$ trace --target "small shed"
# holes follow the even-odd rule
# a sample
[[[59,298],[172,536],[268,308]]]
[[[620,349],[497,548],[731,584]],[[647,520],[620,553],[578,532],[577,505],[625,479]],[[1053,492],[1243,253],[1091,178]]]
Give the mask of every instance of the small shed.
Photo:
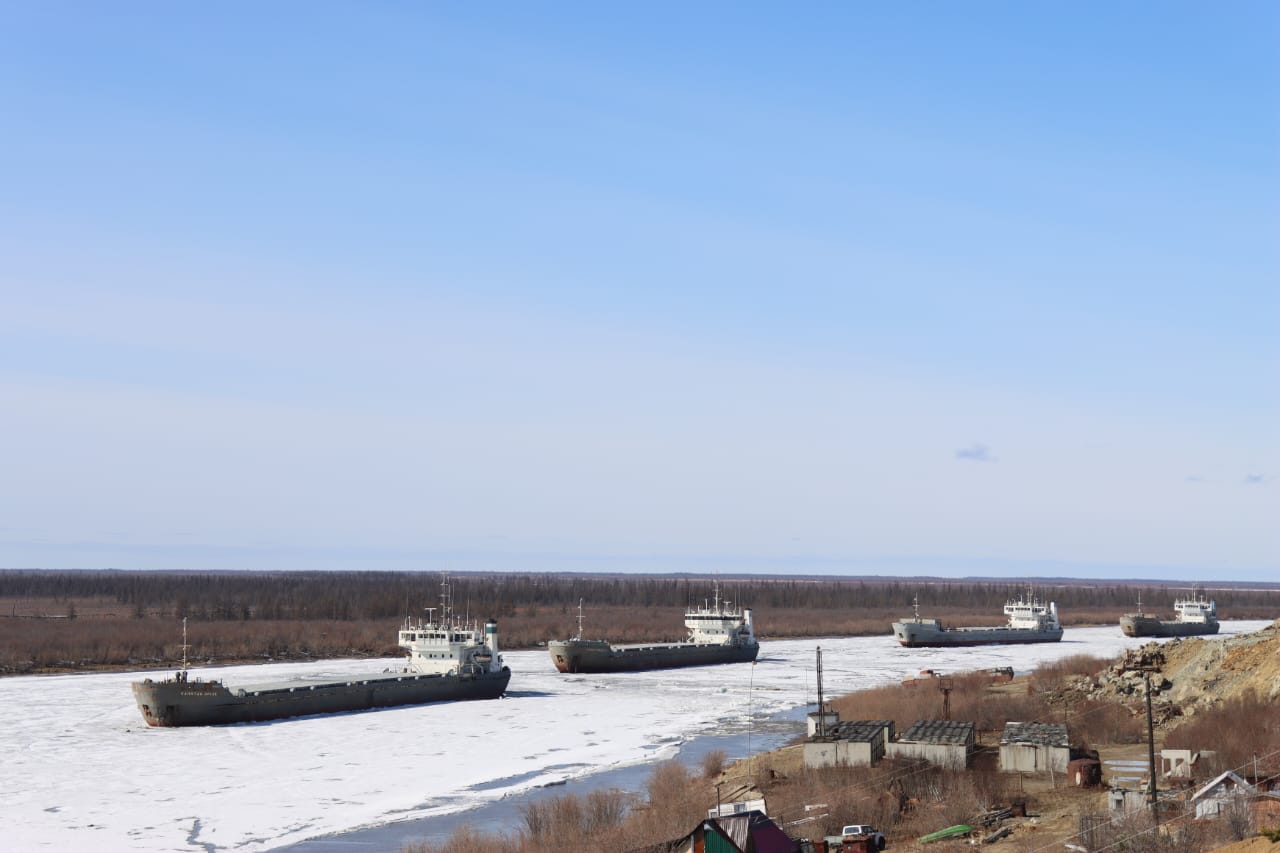
[[[974,722],[945,720],[918,720],[896,740],[888,745],[887,754],[891,757],[915,759],[922,759],[939,766],[954,769],[962,769],[967,767],[974,748],[975,736],[975,726]]]
[[[766,812],[766,803],[763,796],[751,799],[720,803],[716,806],[708,809],[708,818],[726,817],[753,811]]]
[[[1088,758],[1072,759],[1067,766],[1067,777],[1070,784],[1077,787],[1091,788],[1100,786],[1102,778],[1102,766],[1100,760]]]
[[[1118,787],[1111,787],[1108,792],[1108,802],[1109,810],[1112,814],[1119,815],[1136,814],[1148,806],[1148,791]]]
[[[1195,819],[1214,819],[1256,795],[1256,789],[1244,779],[1232,771],[1226,771],[1192,794],[1189,802],[1194,808]]]
[[[1066,773],[1070,759],[1069,737],[1067,725],[1063,723],[1008,722],[1002,734],[1000,744],[1000,769],[1006,772],[1043,772]]]
[[[1256,795],[1250,800],[1249,804],[1254,826],[1259,831],[1280,829],[1280,793],[1270,792]]]
[[[804,745],[804,763],[807,768],[838,766],[873,766],[883,758],[894,733],[894,722],[890,720],[841,721],[828,729],[824,737],[813,736],[807,739]]]
[[[704,820],[695,830],[677,841],[668,844],[667,849],[674,853],[794,853],[798,844],[764,814],[758,811],[752,811],[744,814]]]
[[[818,735],[820,729],[827,734],[840,722],[838,712],[830,707],[820,711],[810,712],[807,716],[807,737],[813,737]]]
[[[768,810],[763,793],[753,784],[748,783],[722,787],[717,785],[717,806],[708,809],[707,817],[712,818],[736,815],[756,811],[767,814]]]

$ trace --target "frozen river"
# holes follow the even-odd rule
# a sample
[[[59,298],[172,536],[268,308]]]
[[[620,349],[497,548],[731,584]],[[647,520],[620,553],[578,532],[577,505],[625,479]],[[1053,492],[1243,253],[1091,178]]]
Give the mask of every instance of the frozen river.
[[[186,851],[260,851],[354,828],[462,811],[531,788],[671,756],[683,741],[713,733],[744,731],[748,723],[814,701],[814,648],[824,649],[824,688],[829,696],[894,681],[927,667],[949,673],[1005,665],[1023,672],[1043,662],[1079,654],[1111,656],[1145,641],[1125,638],[1115,627],[1068,629],[1061,644],[904,650],[889,636],[764,642],[758,664],[610,675],[559,675],[543,650],[504,653],[514,675],[508,695],[501,700],[453,703],[214,728],[150,729],[143,724],[128,687],[136,672],[0,679],[0,804],[5,850]],[[322,674],[337,678],[380,671],[399,659],[194,669],[192,677],[220,677],[231,685]],[[1223,636],[1258,630],[1269,622],[1223,622]]]

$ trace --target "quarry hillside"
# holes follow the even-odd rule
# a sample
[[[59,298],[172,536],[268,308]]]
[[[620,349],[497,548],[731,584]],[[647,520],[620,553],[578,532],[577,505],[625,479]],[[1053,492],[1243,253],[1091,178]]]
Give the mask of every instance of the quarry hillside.
[[[1170,723],[1179,718],[1193,717],[1199,712],[1226,701],[1240,698],[1251,692],[1264,701],[1280,701],[1280,619],[1266,628],[1250,634],[1227,638],[1208,637],[1180,638],[1161,643],[1150,643],[1126,654],[1122,660],[1095,676],[1079,676],[1072,680],[1065,690],[1092,699],[1121,701],[1141,699],[1144,693],[1144,674],[1151,674],[1154,716],[1158,723]]]

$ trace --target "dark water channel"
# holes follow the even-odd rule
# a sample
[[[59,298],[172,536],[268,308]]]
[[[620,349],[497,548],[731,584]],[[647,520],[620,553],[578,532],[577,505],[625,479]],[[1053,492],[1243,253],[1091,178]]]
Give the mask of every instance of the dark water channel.
[[[545,799],[568,794],[582,796],[596,790],[613,788],[629,792],[641,792],[653,769],[652,762],[606,770],[559,784],[536,788],[470,809],[449,814],[382,825],[314,839],[274,849],[280,853],[364,853],[368,851],[397,851],[409,844],[425,841],[443,842],[459,827],[468,826],[477,831],[494,834],[513,833],[522,827],[522,806]],[[751,733],[735,730],[731,733],[703,735],[682,743],[674,759],[699,770],[703,757],[714,750],[723,751],[732,761],[781,747],[804,733],[805,707],[798,707],[755,722]],[[495,784],[505,786],[519,780],[507,779]]]

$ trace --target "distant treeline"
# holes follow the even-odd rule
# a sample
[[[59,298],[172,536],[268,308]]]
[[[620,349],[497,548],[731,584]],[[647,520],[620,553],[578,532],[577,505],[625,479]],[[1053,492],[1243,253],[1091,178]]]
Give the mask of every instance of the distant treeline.
[[[441,606],[441,574],[399,572],[168,572],[0,570],[0,674],[165,665],[182,658],[180,620],[188,620],[191,658],[208,663],[359,656],[398,656],[395,628],[406,617],[424,616],[424,608]],[[711,599],[717,583],[722,598],[756,609],[757,633],[764,639],[885,634],[894,619],[908,615],[918,593],[922,613],[954,624],[1001,625],[1003,602],[1025,592],[1025,583],[926,579],[706,577],[678,576],[502,574],[466,573],[450,579],[455,617],[475,621],[497,617],[504,648],[529,648],[577,633],[578,601],[584,602],[583,634],[623,643],[683,640],[683,610]],[[1112,624],[1135,605],[1139,589],[1147,612],[1170,613],[1173,599],[1187,588],[1059,581],[1036,583],[1036,595],[1057,601],[1066,625]],[[1280,612],[1280,585],[1268,590],[1214,589],[1224,619],[1274,619]]]
[[[0,600],[39,599],[70,602],[87,599],[114,601],[131,616],[189,617],[199,620],[300,620],[351,621],[380,620],[421,614],[424,607],[437,606],[441,596],[440,574],[397,572],[173,572],[0,570]],[[908,612],[917,594],[923,614],[937,610],[987,612],[998,617],[1003,602],[1028,591],[1027,582],[957,581],[934,579],[782,579],[747,577],[610,576],[467,573],[450,577],[455,613],[479,618],[511,616],[531,608],[549,608],[565,613],[585,600],[587,607],[684,607],[710,600],[717,582],[723,599],[762,610]],[[1068,582],[1036,583],[1031,587],[1040,598],[1054,600],[1069,619],[1073,612],[1132,610],[1140,592],[1147,612],[1171,614],[1173,599],[1189,591],[1185,586]],[[1280,585],[1267,589],[1212,589],[1223,618],[1274,618],[1280,614]]]

